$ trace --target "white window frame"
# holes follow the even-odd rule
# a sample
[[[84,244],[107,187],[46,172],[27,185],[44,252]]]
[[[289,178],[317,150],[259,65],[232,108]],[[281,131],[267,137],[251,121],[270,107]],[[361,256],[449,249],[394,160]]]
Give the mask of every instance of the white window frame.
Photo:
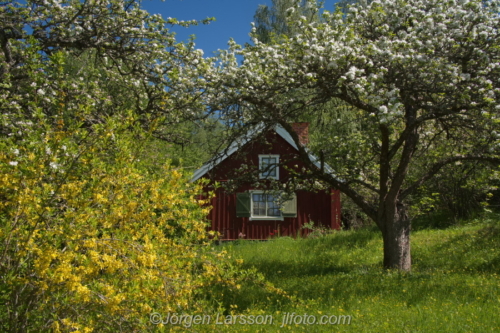
[[[263,155],[259,155],[259,178],[262,179],[273,179],[278,180],[279,178],[279,155],[273,154],[266,154],[268,155],[261,154]],[[263,162],[262,162],[264,158],[276,158],[276,166],[274,170],[275,170],[276,175],[272,176],[264,175],[261,171],[263,168]]]
[[[279,196],[280,195],[273,194],[268,191],[262,191],[256,190],[254,191],[250,191],[250,220],[269,220],[284,221],[283,213],[281,209],[279,209],[280,213],[280,216],[254,215],[254,204],[253,195],[256,194],[263,194]],[[267,213],[267,203],[266,205],[266,215]]]

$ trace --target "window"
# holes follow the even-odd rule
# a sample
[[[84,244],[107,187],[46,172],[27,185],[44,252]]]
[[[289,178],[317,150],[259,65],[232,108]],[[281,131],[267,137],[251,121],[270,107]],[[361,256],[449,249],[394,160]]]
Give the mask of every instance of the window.
[[[297,217],[297,208],[296,197],[294,194],[290,200],[279,203],[280,196],[279,195],[267,193],[263,191],[249,191],[251,192],[237,193],[236,212],[237,217],[248,217],[252,220],[282,220],[286,217]]]
[[[263,179],[268,179],[270,178],[275,179],[279,179],[279,166],[278,168],[279,160],[279,155],[259,155],[259,162],[260,178]]]
[[[255,192],[253,191],[251,200],[252,208],[252,212],[251,216],[258,218],[272,218],[274,217],[281,218],[281,211],[277,201],[278,198],[275,195]]]

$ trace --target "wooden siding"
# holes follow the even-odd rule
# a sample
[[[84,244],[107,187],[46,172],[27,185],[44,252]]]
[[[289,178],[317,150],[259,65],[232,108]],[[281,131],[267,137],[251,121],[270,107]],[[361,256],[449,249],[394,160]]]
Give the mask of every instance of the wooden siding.
[[[297,218],[286,218],[282,221],[268,220],[249,220],[249,218],[236,218],[236,193],[252,190],[258,190],[259,186],[255,187],[249,184],[241,184],[234,193],[226,193],[220,188],[216,190],[216,194],[211,203],[213,207],[208,217],[211,221],[211,229],[220,233],[220,239],[231,240],[242,238],[249,239],[269,239],[276,235],[296,237],[306,235],[309,231],[300,229],[306,223],[313,221],[315,225],[319,224],[334,229],[340,229],[340,193],[336,190],[331,190],[315,192],[297,191]],[[234,179],[242,175],[239,169],[243,163],[257,169],[259,162],[258,154],[273,154],[280,155],[280,164],[285,160],[288,168],[294,169],[300,172],[305,165],[297,157],[297,152],[291,145],[273,131],[271,131],[258,140],[249,142],[237,152],[220,163],[212,170],[203,176],[211,181],[224,182],[230,179]],[[285,182],[289,177],[289,173],[286,168],[280,167],[279,173],[281,181]],[[214,190],[209,184],[207,191]]]
[[[267,239],[277,236],[289,236],[294,237],[305,236],[309,231],[300,229],[304,224],[312,221],[316,225],[321,225],[333,229],[340,229],[340,196],[338,191],[320,191],[316,193],[312,192],[300,191],[297,192],[297,217],[293,218],[286,218],[282,221],[278,220],[251,220],[248,218],[240,218],[236,217],[236,193],[225,193],[222,189],[216,190],[216,195],[212,200],[212,209],[209,215],[211,222],[211,229],[220,233],[220,239],[231,240],[242,238],[247,239]]]

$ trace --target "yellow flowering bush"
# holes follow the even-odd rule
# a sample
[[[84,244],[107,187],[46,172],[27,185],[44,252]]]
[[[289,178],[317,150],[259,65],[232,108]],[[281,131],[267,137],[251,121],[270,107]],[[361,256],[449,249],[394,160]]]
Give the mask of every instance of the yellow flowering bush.
[[[109,99],[100,104],[92,102],[108,93],[95,85],[82,86],[80,92],[68,98],[67,87],[78,83],[79,79],[64,76],[64,56],[56,54],[44,71],[36,61],[26,64],[26,71],[33,83],[12,89],[8,82],[3,85],[7,94],[0,95],[0,127],[2,131],[0,138],[0,331],[16,332],[37,331],[72,332],[130,332],[153,329],[148,315],[154,311],[162,313],[189,311],[193,313],[210,311],[220,306],[210,293],[210,289],[219,286],[239,288],[236,270],[225,255],[213,249],[205,220],[209,209],[201,198],[202,185],[191,184],[183,173],[166,163],[161,172],[150,173],[147,163],[137,158],[143,155],[141,144],[149,135],[135,112],[125,109],[108,116],[101,111]]]
[[[29,1],[22,4],[10,3],[0,8],[0,16],[13,24],[0,54],[0,332],[131,332],[161,330],[163,325],[153,326],[148,319],[151,313],[208,313],[228,307],[215,291],[239,290],[242,280],[260,279],[253,272],[240,270],[232,264],[227,254],[212,247],[205,220],[208,208],[201,195],[201,185],[189,183],[181,171],[165,163],[162,169],[151,168],[151,155],[141,149],[153,133],[167,139],[176,137],[178,125],[204,111],[198,80],[207,66],[200,52],[175,40],[159,17],[145,15],[138,1],[111,0],[90,5],[87,1],[64,1],[55,6]],[[96,35],[80,34],[77,25],[90,22]]]
[[[41,116],[36,127],[25,140],[3,139],[0,156],[1,220],[0,241],[1,299],[2,319],[9,321],[9,330],[32,328],[59,331],[101,332],[127,328],[135,330],[150,324],[148,314],[153,311],[203,311],[207,305],[203,293],[207,291],[206,287],[216,284],[236,285],[224,254],[214,253],[209,244],[204,219],[208,212],[197,198],[201,190],[200,185],[190,184],[179,170],[175,170],[166,164],[162,174],[148,174],[134,155],[134,143],[123,129],[131,125],[134,119],[109,119],[108,123],[88,130],[79,128],[53,129]]]

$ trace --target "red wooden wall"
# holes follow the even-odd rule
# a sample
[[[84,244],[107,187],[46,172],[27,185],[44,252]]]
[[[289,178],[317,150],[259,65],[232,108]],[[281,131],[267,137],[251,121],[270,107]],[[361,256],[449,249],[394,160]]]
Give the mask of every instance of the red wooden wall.
[[[209,215],[211,222],[212,230],[219,231],[221,239],[232,240],[240,238],[249,239],[267,239],[276,236],[303,236],[309,231],[300,229],[304,224],[313,221],[315,225],[322,225],[329,228],[336,229],[340,229],[340,196],[338,191],[334,190],[330,191],[321,191],[316,193],[312,192],[302,191],[297,192],[297,218],[286,218],[282,221],[264,220],[249,220],[249,218],[242,218],[236,217],[236,194],[232,193],[226,193],[221,189],[216,191],[216,195],[212,200],[212,209]]]
[[[253,187],[249,184],[244,184],[234,193],[225,193],[223,189],[218,189],[211,203],[213,207],[209,215],[212,225],[212,230],[219,231],[221,239],[267,239],[276,235],[297,237],[300,233],[304,234],[308,231],[299,229],[306,223],[313,221],[315,225],[320,224],[333,229],[340,229],[340,193],[336,190],[314,192],[300,191],[296,192],[297,198],[297,218],[284,218],[284,221],[255,220],[250,221],[249,218],[236,218],[236,193],[259,188]],[[235,153],[223,161],[203,177],[212,181],[225,182],[241,175],[241,171],[238,170],[243,163],[257,168],[259,163],[258,154],[280,154],[280,162],[287,161],[287,167],[302,170],[303,164],[297,157],[297,151],[286,141],[272,130],[260,140],[253,141],[247,144]],[[290,176],[288,171],[280,166],[279,176],[281,181],[285,182]]]

